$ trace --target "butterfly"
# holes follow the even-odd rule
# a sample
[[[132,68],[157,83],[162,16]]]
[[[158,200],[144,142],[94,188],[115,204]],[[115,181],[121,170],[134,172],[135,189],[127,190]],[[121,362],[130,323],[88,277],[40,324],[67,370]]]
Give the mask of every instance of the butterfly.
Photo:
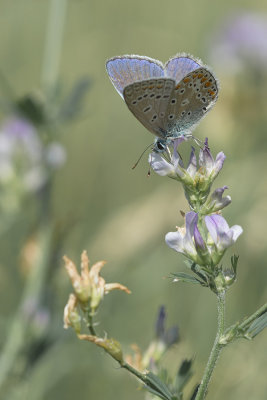
[[[157,60],[145,56],[131,55],[120,56],[109,59],[106,63],[106,67],[109,77],[115,88],[126,103],[129,109],[140,122],[153,134],[157,137],[154,146],[154,150],[160,152],[165,151],[167,146],[173,140],[181,136],[192,137],[192,131],[198,123],[216,102],[218,95],[218,82],[211,71],[199,60],[187,54],[178,54],[164,64]]]

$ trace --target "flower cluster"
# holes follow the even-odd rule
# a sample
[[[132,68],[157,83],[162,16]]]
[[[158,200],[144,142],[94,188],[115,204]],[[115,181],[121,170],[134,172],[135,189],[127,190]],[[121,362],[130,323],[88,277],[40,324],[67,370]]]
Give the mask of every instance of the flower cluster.
[[[81,256],[81,274],[78,273],[76,266],[68,257],[64,256],[65,266],[73,287],[75,294],[71,294],[68,302],[65,308],[64,317],[65,328],[72,325],[70,321],[74,313],[76,313],[78,303],[82,309],[88,311],[92,317],[95,314],[100,304],[103,299],[105,294],[107,294],[111,291],[117,289],[121,290],[129,294],[130,290],[125,286],[118,283],[113,283],[107,284],[102,276],[100,276],[100,272],[105,264],[105,261],[100,261],[96,263],[89,269],[89,260],[86,251],[84,251]]]
[[[21,204],[26,195],[38,192],[42,189],[52,176],[52,172],[62,166],[66,159],[66,153],[64,148],[60,143],[53,140],[44,142],[41,137],[35,126],[28,120],[19,116],[14,116],[5,120],[0,127],[0,189],[2,193],[0,201],[0,212],[3,216],[14,215],[20,210]]]
[[[89,259],[85,250],[81,256],[81,273],[79,274],[76,266],[68,257],[64,256],[65,267],[72,284],[74,292],[69,295],[68,301],[64,309],[64,328],[67,329],[70,327],[74,329],[79,339],[91,342],[102,348],[108,353],[117,361],[123,363],[123,357],[120,343],[114,339],[106,337],[102,338],[97,335],[94,328],[93,319],[104,296],[113,290],[118,289],[130,294],[130,290],[125,286],[118,283],[106,283],[104,279],[99,273],[105,264],[104,260],[96,263],[89,269]],[[82,321],[85,321],[87,326],[91,334],[82,334]]]
[[[221,214],[221,210],[231,203],[231,196],[223,196],[227,186],[220,187],[210,193],[212,184],[222,168],[224,163],[225,157],[224,153],[220,152],[214,159],[211,153],[206,138],[203,148],[200,148],[198,159],[194,147],[192,150],[188,164],[185,168],[182,158],[179,153],[178,147],[185,139],[184,137],[174,140],[172,152],[170,150],[164,154],[155,152],[149,155],[149,161],[152,168],[156,173],[162,176],[167,176],[182,183],[184,190],[187,199],[191,210],[185,214],[185,225],[182,227],[178,227],[176,232],[171,232],[167,233],[165,239],[168,246],[178,252],[183,254],[193,263],[211,272],[215,271],[223,256],[227,248],[234,244],[242,232],[242,228],[236,224],[230,228],[228,224]]]
[[[203,266],[209,266],[213,267],[219,263],[227,248],[233,244],[242,232],[242,228],[240,226],[236,225],[231,228],[230,229],[225,219],[219,214],[208,215],[203,218],[201,225],[201,229],[202,235],[200,232],[200,227],[198,227],[198,214],[192,211],[187,213],[185,216],[185,226],[182,228],[178,228],[177,232],[171,232],[167,233],[165,239],[168,246],[176,251],[181,253],[197,264]]]
[[[184,188],[186,197],[192,209],[198,209],[205,203],[210,192],[211,185],[219,173],[223,165],[225,158],[224,152],[221,152],[217,155],[215,161],[212,156],[208,144],[208,139],[205,140],[204,147],[200,149],[198,163],[197,162],[196,152],[193,146],[188,164],[186,168],[178,151],[178,147],[185,139],[183,136],[173,141],[173,152],[166,158],[165,154],[154,152],[149,156],[149,161],[151,166],[156,173],[162,176],[167,176],[181,182]],[[231,199],[228,197],[222,200],[221,196],[226,187],[219,189],[212,195],[210,207],[210,211],[217,211],[230,203]]]
[[[0,129],[0,184],[5,184],[9,181],[14,180],[18,176],[26,191],[35,191],[42,187],[48,178],[48,170],[58,168],[65,162],[66,154],[62,145],[57,142],[51,142],[46,145],[41,140],[35,127],[27,120],[21,117],[13,117],[6,120],[2,125]]]

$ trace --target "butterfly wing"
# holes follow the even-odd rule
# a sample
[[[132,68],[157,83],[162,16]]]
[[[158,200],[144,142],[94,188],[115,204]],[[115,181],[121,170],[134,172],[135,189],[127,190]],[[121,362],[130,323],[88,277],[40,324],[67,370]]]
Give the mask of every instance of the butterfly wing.
[[[153,78],[162,77],[164,76],[163,65],[160,61],[155,60],[148,57],[137,56],[133,55],[117,57],[111,59],[107,61],[106,66],[107,71],[110,78],[114,86],[122,98],[123,96],[123,91],[125,87],[137,81],[142,81]]]
[[[218,84],[215,78],[210,71],[205,68],[201,67],[188,74],[173,88],[167,110],[166,109],[164,125],[167,127],[169,137],[177,137],[183,133],[191,132],[194,127],[214,105],[218,96]]]
[[[166,120],[166,116],[171,94],[173,91],[175,86],[175,82],[173,79],[163,78],[151,79],[140,82],[135,82],[125,87],[123,93],[124,99],[129,109],[134,115],[150,132],[159,137],[165,138],[166,134],[166,127],[164,124]]]
[[[201,67],[202,63],[198,60],[197,60],[190,56],[183,54],[174,57],[169,60],[164,66],[165,76],[173,79],[178,83],[189,73]]]

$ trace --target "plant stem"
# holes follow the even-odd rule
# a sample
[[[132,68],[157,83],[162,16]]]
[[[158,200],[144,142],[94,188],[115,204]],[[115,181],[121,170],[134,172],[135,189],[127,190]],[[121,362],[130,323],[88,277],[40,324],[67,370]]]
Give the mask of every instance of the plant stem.
[[[97,336],[96,332],[93,325],[93,319],[91,315],[90,316],[90,312],[88,312],[88,326],[89,330],[92,335]]]
[[[127,370],[134,375],[139,379],[145,383],[146,384],[147,384],[147,380],[145,374],[143,374],[134,368],[129,364],[123,361],[124,362],[120,363],[121,367]]]
[[[224,291],[217,294],[218,318],[218,327],[216,336],[209,358],[207,365],[205,369],[203,377],[196,396],[195,400],[203,400],[206,395],[208,386],[217,361],[223,346],[220,342],[220,339],[224,332],[225,318],[225,293]]]
[[[24,347],[30,315],[27,318],[27,306],[37,308],[39,304],[45,283],[50,262],[50,254],[53,230],[50,224],[46,224],[41,227],[39,234],[39,254],[35,264],[33,265],[27,280],[21,300],[13,321],[10,327],[5,345],[4,345],[0,359],[0,387],[4,384],[13,368],[19,354]]]
[[[55,84],[57,83],[61,52],[63,38],[65,18],[67,6],[67,0],[51,0],[46,32],[46,38],[42,71],[42,85],[44,89],[49,93],[55,88]]]

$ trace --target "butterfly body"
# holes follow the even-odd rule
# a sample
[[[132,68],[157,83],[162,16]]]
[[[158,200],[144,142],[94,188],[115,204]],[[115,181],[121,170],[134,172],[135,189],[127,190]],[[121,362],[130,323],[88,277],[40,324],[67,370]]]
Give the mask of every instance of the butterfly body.
[[[192,136],[191,131],[216,102],[218,94],[218,85],[216,79],[211,72],[198,61],[184,54],[171,59],[164,65],[158,61],[146,57],[134,56],[126,56],[113,58],[107,62],[107,69],[110,79],[130,110],[145,127],[158,138],[153,149],[159,151],[164,151],[169,142],[181,136]]]

